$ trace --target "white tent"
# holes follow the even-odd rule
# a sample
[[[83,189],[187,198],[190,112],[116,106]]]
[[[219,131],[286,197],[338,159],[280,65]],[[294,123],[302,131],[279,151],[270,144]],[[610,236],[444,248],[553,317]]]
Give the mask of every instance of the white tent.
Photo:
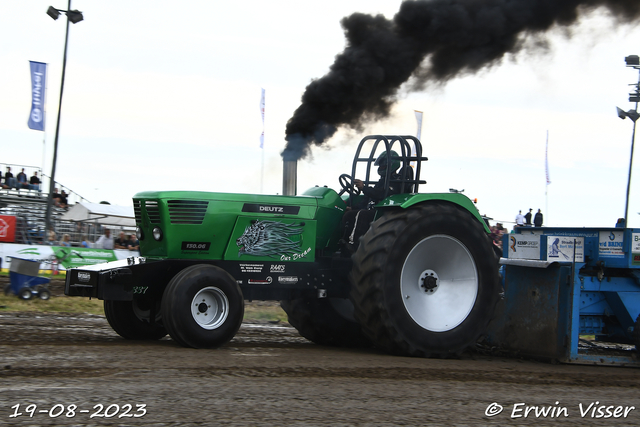
[[[135,220],[133,206],[120,206],[83,202],[79,202],[69,209],[61,218],[63,220],[79,222],[89,222],[104,225],[127,227],[135,227]]]

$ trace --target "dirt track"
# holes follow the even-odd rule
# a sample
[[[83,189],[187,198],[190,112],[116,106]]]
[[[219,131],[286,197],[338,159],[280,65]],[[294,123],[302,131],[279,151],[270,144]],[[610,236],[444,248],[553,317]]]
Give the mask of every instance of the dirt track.
[[[103,317],[20,314],[0,314],[0,425],[132,425],[165,426],[191,425],[366,426],[409,425],[583,425],[640,425],[639,369],[557,365],[468,354],[458,360],[440,360],[393,357],[370,350],[335,349],[313,345],[288,326],[264,324],[245,324],[232,342],[219,350],[193,350],[179,347],[168,338],[155,342],[129,342],[119,338],[110,328]],[[603,419],[580,416],[579,403],[585,408],[597,400],[601,405],[634,406],[626,417]],[[566,407],[567,418],[536,417],[532,411],[528,417],[512,418],[512,415],[524,415],[525,406]],[[504,411],[492,418],[484,414],[493,401],[502,406]],[[31,419],[26,411],[28,404],[38,405]],[[146,404],[144,417],[132,417],[143,413],[136,404]],[[103,404],[102,417],[90,417],[101,408]],[[15,404],[22,415],[15,417]]]

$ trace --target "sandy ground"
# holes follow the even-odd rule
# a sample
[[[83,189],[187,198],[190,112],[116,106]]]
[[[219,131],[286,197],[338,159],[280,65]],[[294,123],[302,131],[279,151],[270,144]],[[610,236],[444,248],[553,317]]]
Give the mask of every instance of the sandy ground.
[[[41,426],[65,425],[162,426],[317,426],[371,426],[564,425],[576,426],[640,425],[640,369],[552,364],[469,353],[456,360],[422,359],[390,356],[373,350],[340,349],[317,346],[301,337],[288,325],[245,323],[237,335],[228,345],[216,350],[198,350],[181,348],[168,337],[156,342],[125,341],[115,334],[102,316],[4,313],[0,315],[0,425]],[[602,407],[601,415],[595,407]]]

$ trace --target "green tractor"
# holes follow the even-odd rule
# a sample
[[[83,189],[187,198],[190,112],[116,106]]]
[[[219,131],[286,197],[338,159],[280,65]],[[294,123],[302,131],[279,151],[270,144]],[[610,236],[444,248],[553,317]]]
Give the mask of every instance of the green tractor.
[[[458,193],[422,194],[418,192],[423,157],[421,143],[411,136],[366,136],[358,146],[350,175],[340,175],[341,191],[316,186],[299,195],[256,195],[198,192],[144,192],[136,194],[133,199],[141,257],[69,270],[64,294],[104,299],[105,314],[111,327],[124,338],[137,340],[160,339],[168,333],[179,345],[196,348],[216,348],[230,341],[239,329],[244,315],[244,300],[279,300],[291,323],[305,338],[321,345],[378,347],[392,354],[429,357],[446,357],[459,354],[478,340],[488,324],[499,295],[498,257],[492,248],[487,226],[468,197]],[[358,207],[361,235],[347,228],[344,218]],[[372,178],[374,168],[386,155],[388,166],[378,181]],[[376,188],[380,200],[369,200],[365,187]]]

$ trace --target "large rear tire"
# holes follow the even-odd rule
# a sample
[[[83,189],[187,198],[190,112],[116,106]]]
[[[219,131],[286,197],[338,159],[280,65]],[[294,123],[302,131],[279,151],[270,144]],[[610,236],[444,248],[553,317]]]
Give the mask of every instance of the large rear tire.
[[[372,342],[364,334],[360,325],[354,318],[354,307],[349,299],[337,298],[302,298],[298,299],[281,301],[281,306],[288,316],[289,323],[297,329],[301,336],[319,345],[343,347],[372,347]]]
[[[131,301],[124,301],[104,300],[104,312],[109,324],[116,333],[125,339],[134,340],[158,340],[167,335],[167,331],[160,322],[160,317],[156,315],[153,323],[150,322],[150,302],[139,299],[135,299]],[[155,312],[159,314],[159,305]]]
[[[173,340],[183,346],[197,348],[216,348],[228,342],[234,337],[241,325],[244,313],[244,302],[241,290],[235,279],[219,267],[201,264],[186,268],[176,275],[169,283],[164,292],[162,306],[162,314],[163,322]]]
[[[499,295],[498,259],[493,251],[491,242],[482,225],[467,211],[456,205],[444,202],[435,202],[429,204],[387,213],[377,220],[361,240],[360,246],[353,257],[354,265],[350,278],[352,282],[351,296],[355,306],[355,316],[375,345],[393,354],[427,357],[447,357],[458,355],[474,343],[486,329]]]

